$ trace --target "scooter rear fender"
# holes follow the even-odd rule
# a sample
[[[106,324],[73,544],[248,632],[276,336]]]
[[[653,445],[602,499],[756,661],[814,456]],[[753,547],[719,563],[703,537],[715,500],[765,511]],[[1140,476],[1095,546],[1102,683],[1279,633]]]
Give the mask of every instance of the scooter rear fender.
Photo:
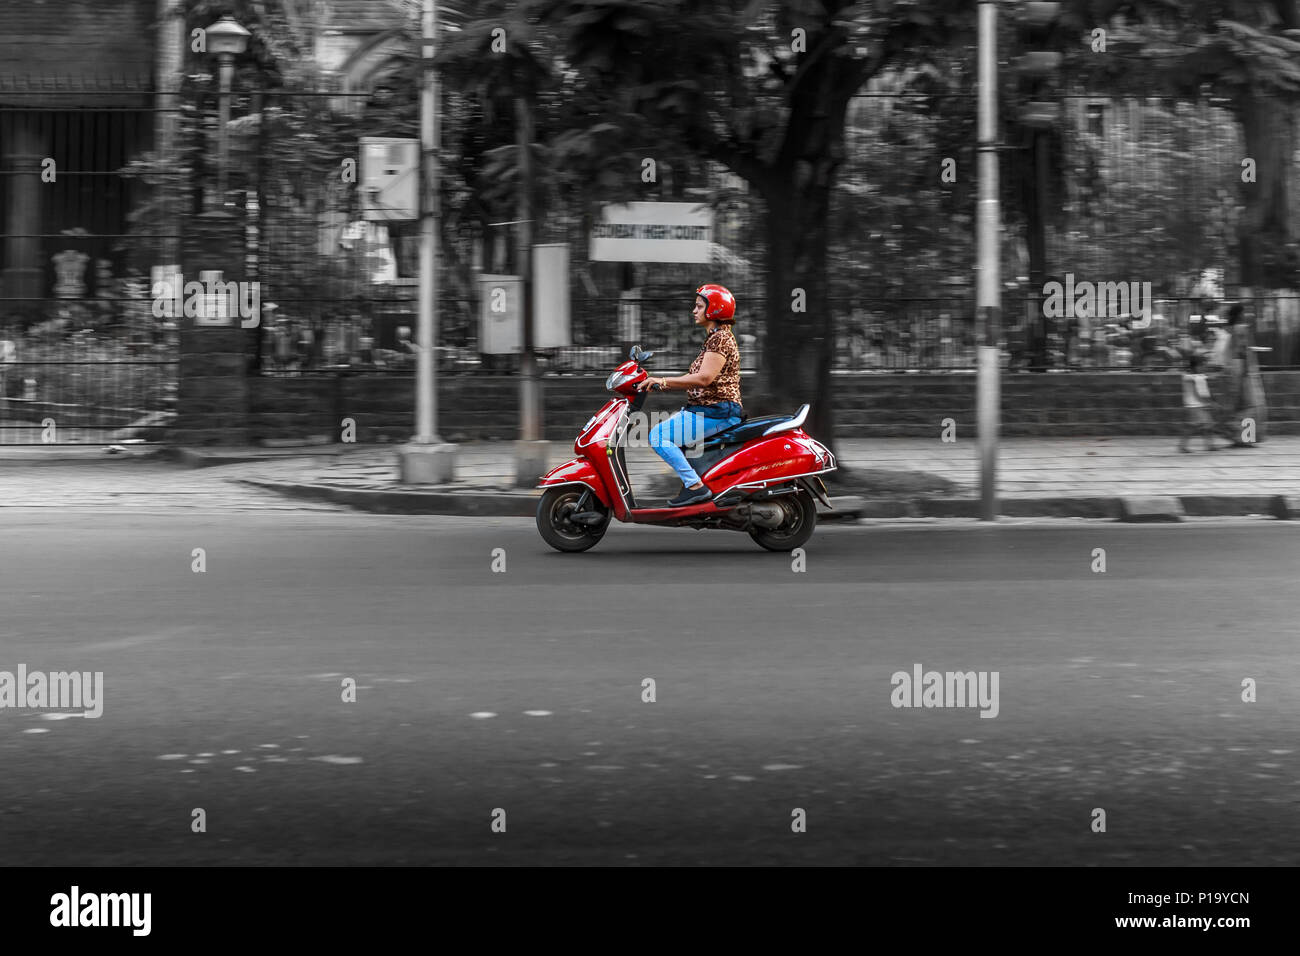
[[[835,460],[828,449],[799,430],[750,441],[732,454],[713,465],[702,478],[717,495],[737,486],[755,485],[766,486],[792,479],[825,473],[836,468]]]

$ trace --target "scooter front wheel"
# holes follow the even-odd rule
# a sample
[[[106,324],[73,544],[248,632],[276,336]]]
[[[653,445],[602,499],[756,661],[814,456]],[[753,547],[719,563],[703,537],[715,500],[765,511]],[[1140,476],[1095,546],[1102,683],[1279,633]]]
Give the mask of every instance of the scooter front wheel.
[[[578,511],[578,504],[586,489],[579,486],[562,486],[547,489],[540,498],[536,519],[537,527],[543,539],[552,547],[563,552],[580,552],[591,548],[602,539],[609,525],[611,514],[593,495],[588,497],[590,511],[604,512],[604,518],[595,524],[582,524],[572,521],[571,516]]]

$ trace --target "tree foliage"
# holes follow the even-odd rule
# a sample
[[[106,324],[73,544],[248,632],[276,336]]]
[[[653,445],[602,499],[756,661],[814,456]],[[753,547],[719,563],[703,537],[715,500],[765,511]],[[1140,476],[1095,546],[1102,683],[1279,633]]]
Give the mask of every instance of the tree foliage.
[[[442,4],[438,64],[443,78],[440,194],[447,288],[471,297],[472,262],[502,272],[513,267],[505,223],[515,218],[520,160],[515,124],[523,107],[534,119],[535,241],[570,241],[585,282],[591,281],[581,254],[589,224],[600,202],[697,197],[744,210],[744,253],[763,260],[762,282],[723,270],[715,279],[738,284],[746,320],[765,328],[762,393],[779,409],[813,400],[815,429],[830,435],[829,365],[837,331],[857,300],[968,296],[969,285],[951,282],[972,272],[975,175],[975,4],[958,0],[485,0]],[[1275,286],[1298,283],[1292,234],[1292,103],[1300,91],[1300,17],[1295,0],[1067,0],[1055,37],[1065,59],[1053,91],[1072,104],[1051,146],[1049,258],[1057,268],[1150,274],[1158,284],[1231,256],[1243,281]],[[357,195],[338,184],[337,165],[363,135],[418,136],[420,75],[418,19],[412,18],[388,97],[371,97],[364,111],[336,111],[314,66],[303,4],[284,0],[186,0],[187,25],[202,26],[229,12],[255,34],[236,76],[234,189],[261,188],[266,213],[303,230],[281,237],[286,269],[307,291],[354,267],[319,253],[319,219],[327,214],[355,214]],[[1003,14],[999,40],[1003,141],[1004,276],[1024,276],[1025,159],[1011,56],[1017,54],[1014,18]],[[182,165],[210,178],[214,65],[193,56],[185,109],[191,137]],[[1257,160],[1258,181],[1242,183],[1240,160]],[[660,180],[647,184],[640,174],[647,157],[659,164]],[[1086,115],[1093,95],[1107,101],[1099,120]],[[731,190],[715,169],[733,173],[745,187]],[[804,289],[805,313],[791,309],[795,289]],[[1093,49],[1096,28],[1105,30],[1105,51]]]
[[[1240,281],[1248,285],[1300,287],[1300,252],[1290,225],[1293,200],[1295,134],[1293,113],[1300,94],[1300,3],[1292,0],[1072,0],[1069,21],[1082,29],[1107,28],[1105,56],[1075,49],[1069,61],[1084,82],[1098,89],[1138,95],[1156,95],[1188,103],[1205,103],[1212,97],[1222,100],[1241,126],[1242,158],[1254,160],[1255,181],[1243,181],[1240,164],[1220,185],[1241,208],[1234,245]]]

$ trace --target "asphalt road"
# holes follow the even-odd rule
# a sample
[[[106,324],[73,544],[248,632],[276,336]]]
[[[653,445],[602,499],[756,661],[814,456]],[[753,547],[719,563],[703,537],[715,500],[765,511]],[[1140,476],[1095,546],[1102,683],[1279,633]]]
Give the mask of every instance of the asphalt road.
[[[552,553],[527,520],[388,517],[345,513],[73,512],[0,510],[0,669],[103,671],[103,717],[62,719],[48,711],[0,708],[0,856],[6,865],[589,863],[614,864],[1295,864],[1300,856],[1300,656],[1297,651],[1300,527],[1263,520],[1144,526],[1078,522],[990,527],[819,528],[802,573],[739,534],[614,526],[601,546],[581,556]],[[998,672],[998,716],[981,719],[978,707],[894,708],[891,674],[922,670]],[[1243,678],[1257,681],[1257,701],[1241,700]],[[1106,573],[1092,571],[1094,548],[1106,549]],[[206,572],[193,572],[193,548],[205,549]],[[356,680],[356,702],[343,702],[343,679]],[[205,811],[207,832],[192,832],[194,809]],[[1106,832],[1093,832],[1094,808],[1105,810]],[[505,810],[505,832],[492,832],[494,810]],[[655,680],[655,702],[643,702],[644,679]],[[806,833],[791,830],[797,809],[806,813]],[[495,548],[504,549],[505,572],[492,571]]]

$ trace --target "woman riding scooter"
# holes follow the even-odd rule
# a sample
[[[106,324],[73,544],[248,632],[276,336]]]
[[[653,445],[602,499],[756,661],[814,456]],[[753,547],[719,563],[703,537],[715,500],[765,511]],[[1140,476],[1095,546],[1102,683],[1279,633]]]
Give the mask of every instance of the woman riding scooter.
[[[740,424],[744,419],[740,388],[740,352],[732,330],[735,314],[735,299],[725,287],[710,283],[698,287],[693,312],[695,325],[707,329],[707,338],[686,375],[666,378],[648,378],[637,389],[685,390],[691,403],[650,431],[648,441],[660,457],[672,467],[685,484],[682,493],[667,502],[672,508],[709,502],[713,494],[690,465],[681,449],[682,445],[694,443]]]

